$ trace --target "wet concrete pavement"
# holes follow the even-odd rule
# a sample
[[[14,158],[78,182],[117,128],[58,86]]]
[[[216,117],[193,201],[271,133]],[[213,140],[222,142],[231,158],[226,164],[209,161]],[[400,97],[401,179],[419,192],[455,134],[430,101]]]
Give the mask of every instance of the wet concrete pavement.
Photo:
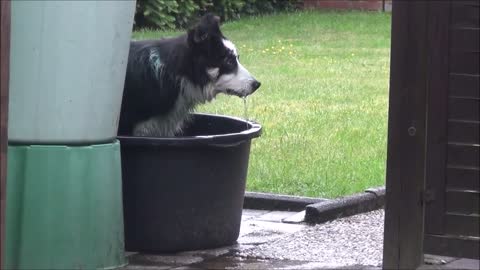
[[[308,225],[302,222],[303,213],[279,211],[250,210],[245,209],[242,216],[242,224],[239,238],[236,245],[216,249],[184,252],[172,254],[146,254],[130,253],[129,258],[129,265],[124,269],[149,269],[153,270],[174,269],[334,269],[380,269],[383,232],[383,210],[380,210],[341,219],[317,225]]]
[[[304,213],[275,211],[252,210],[244,209],[242,217],[242,224],[239,238],[236,245],[213,249],[182,252],[171,254],[148,254],[128,253],[129,265],[122,270],[160,270],[173,269],[177,270],[224,269],[240,270],[247,269],[255,270],[270,269],[381,269],[383,241],[383,232],[384,210],[379,210],[335,220],[326,223],[314,225],[308,225],[301,221]],[[480,265],[478,260],[473,260],[426,255],[426,263],[420,269],[479,269]]]
[[[297,260],[311,262],[316,262],[309,264],[316,267],[339,267],[353,265],[360,265],[376,267],[381,266],[382,258],[383,228],[383,211],[379,210],[346,218],[339,219],[334,221],[305,228],[298,232],[284,235],[281,238],[247,250],[242,251],[238,254],[243,257],[251,257],[287,260]]]

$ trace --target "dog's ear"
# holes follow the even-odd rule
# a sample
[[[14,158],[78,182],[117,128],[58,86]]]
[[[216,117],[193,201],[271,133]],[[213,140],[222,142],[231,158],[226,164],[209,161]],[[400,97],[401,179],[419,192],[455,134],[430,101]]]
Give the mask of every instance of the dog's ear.
[[[193,28],[188,31],[188,37],[189,41],[197,44],[203,42],[208,39],[211,35],[216,33],[220,33],[219,27],[220,23],[220,17],[216,16],[212,14],[205,14],[201,19],[199,23]]]
[[[219,16],[213,15],[213,18],[212,18],[215,24],[220,25],[221,18]]]

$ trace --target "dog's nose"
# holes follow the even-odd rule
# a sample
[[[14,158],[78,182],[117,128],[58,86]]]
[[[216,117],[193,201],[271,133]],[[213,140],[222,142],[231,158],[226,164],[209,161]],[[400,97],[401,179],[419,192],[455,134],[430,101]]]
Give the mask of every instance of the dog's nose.
[[[251,85],[252,89],[252,93],[253,92],[258,89],[261,85],[262,84],[258,81],[257,80],[253,81]]]

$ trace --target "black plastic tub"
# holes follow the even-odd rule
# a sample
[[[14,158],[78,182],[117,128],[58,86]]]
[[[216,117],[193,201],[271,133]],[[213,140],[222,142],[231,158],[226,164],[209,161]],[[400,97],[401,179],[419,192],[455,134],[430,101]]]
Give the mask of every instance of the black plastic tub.
[[[125,228],[125,243],[127,251],[160,252],[171,252],[212,248],[233,244],[239,235],[251,140],[261,135],[261,126],[238,118],[205,114],[194,114],[192,122],[182,137],[164,138],[119,136],[121,145]]]

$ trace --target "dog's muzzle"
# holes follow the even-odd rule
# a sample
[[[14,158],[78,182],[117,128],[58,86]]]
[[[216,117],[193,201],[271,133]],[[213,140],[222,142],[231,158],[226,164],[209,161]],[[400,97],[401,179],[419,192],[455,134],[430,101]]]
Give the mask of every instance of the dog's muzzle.
[[[254,93],[261,85],[262,84],[258,81],[256,80],[252,82],[251,85],[252,89],[251,93]]]

